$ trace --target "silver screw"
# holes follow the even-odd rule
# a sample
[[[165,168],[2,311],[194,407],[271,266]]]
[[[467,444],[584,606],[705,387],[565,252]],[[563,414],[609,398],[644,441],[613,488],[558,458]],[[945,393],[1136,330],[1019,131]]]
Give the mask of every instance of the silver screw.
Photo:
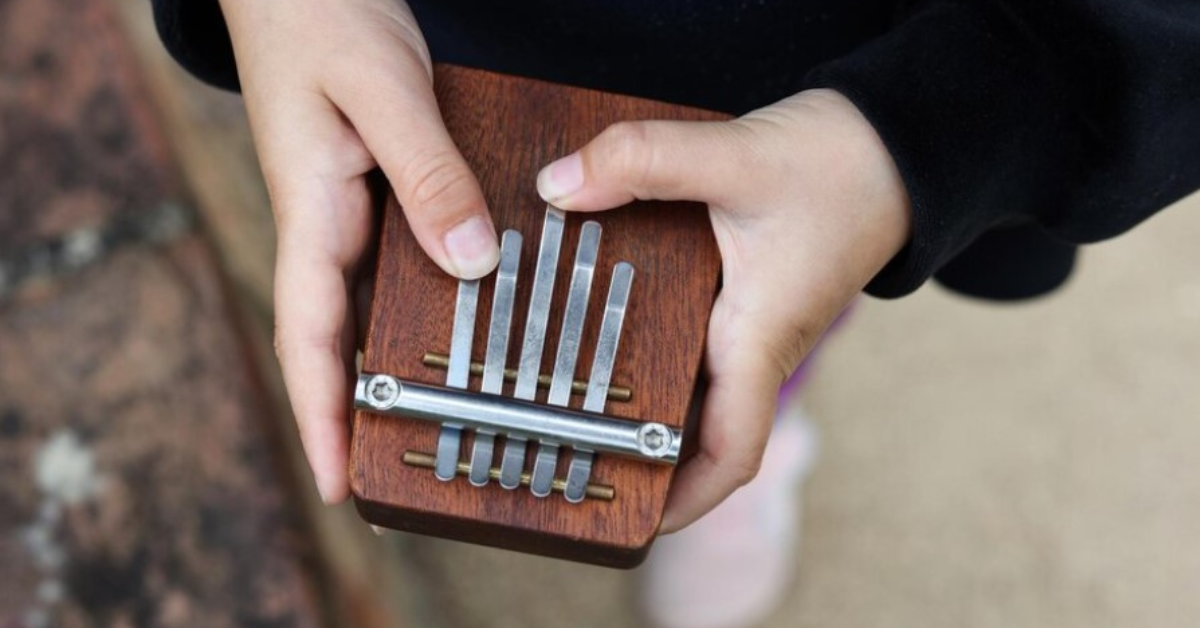
[[[375,375],[366,383],[367,401],[372,407],[382,410],[391,408],[396,402],[400,393],[400,384],[395,378],[385,375]]]
[[[658,458],[666,454],[672,445],[673,437],[670,431],[663,425],[659,423],[645,423],[638,429],[637,438],[639,449],[643,454],[651,457]]]

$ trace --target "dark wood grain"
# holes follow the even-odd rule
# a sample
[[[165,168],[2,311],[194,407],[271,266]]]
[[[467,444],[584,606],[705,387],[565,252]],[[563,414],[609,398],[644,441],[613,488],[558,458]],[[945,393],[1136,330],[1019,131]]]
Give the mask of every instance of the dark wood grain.
[[[476,489],[463,478],[441,483],[429,470],[406,466],[399,461],[406,450],[434,452],[438,431],[435,425],[359,412],[355,415],[349,472],[358,510],[368,521],[388,527],[616,567],[633,567],[644,558],[659,526],[673,468],[598,455],[592,481],[615,487],[616,500],[568,504],[559,494],[540,500],[524,489],[506,492],[494,483]],[[717,286],[719,257],[703,205],[678,202],[637,202],[609,212],[568,216],[542,372],[550,371],[580,224],[590,218],[603,224],[603,236],[576,376],[586,379],[614,263],[629,260],[637,269],[613,380],[634,389],[630,402],[608,402],[606,414],[682,426],[688,416],[702,361],[707,320]],[[534,183],[539,167],[578,148],[613,122],[644,119],[717,120],[717,114],[644,100],[453,67],[437,68],[437,92],[448,129],[479,178],[498,229],[515,228],[525,236],[508,364],[513,366],[518,355],[545,204],[538,197]],[[422,365],[425,351],[448,352],[457,283],[421,253],[394,198],[388,203],[383,220],[376,287],[363,369],[441,386],[446,372]],[[482,282],[473,359],[482,361],[494,279]],[[571,451],[563,448],[558,473],[564,474]]]

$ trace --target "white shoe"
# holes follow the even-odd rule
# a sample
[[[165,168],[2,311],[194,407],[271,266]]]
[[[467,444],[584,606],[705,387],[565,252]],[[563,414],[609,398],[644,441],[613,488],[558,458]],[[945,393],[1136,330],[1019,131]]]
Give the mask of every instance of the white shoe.
[[[642,570],[642,608],[647,619],[660,628],[741,628],[759,623],[777,608],[793,585],[800,535],[800,486],[814,464],[819,444],[815,427],[794,404],[792,408],[782,407],[770,438],[758,476],[698,522],[679,532],[659,538]]]

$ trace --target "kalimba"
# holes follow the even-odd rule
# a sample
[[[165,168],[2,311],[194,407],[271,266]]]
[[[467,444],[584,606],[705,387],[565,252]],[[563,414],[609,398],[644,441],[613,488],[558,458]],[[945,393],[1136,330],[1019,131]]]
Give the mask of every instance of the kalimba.
[[[694,438],[707,319],[718,287],[719,257],[703,205],[680,202],[638,202],[604,213],[572,214],[544,205],[533,184],[539,167],[579,147],[615,121],[640,119],[719,120],[717,114],[629,97],[455,67],[438,66],[435,83],[446,126],[481,183],[502,238],[499,269],[481,280],[459,281],[442,272],[420,250],[394,198],[384,207],[375,289],[362,367],[356,388],[349,476],[357,509],[368,522],[385,527],[615,567],[633,567],[643,560],[657,532],[673,472]]]

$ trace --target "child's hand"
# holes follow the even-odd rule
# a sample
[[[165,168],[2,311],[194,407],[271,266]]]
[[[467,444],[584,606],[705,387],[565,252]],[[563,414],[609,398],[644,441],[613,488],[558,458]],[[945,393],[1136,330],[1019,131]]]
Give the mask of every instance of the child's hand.
[[[476,278],[490,272],[499,258],[495,233],[479,185],[447,134],[431,88],[431,69],[425,44],[406,5],[398,0],[221,0],[237,56],[239,74],[262,167],[274,207],[279,237],[275,295],[277,319],[276,346],[308,459],[324,502],[337,503],[347,498],[348,415],[355,348],[354,280],[371,237],[372,211],[365,175],[379,165],[391,183],[421,246],[441,268],[459,277]]]
[[[899,250],[909,237],[910,215],[907,195],[894,163],[871,126],[850,102],[836,92],[814,89],[728,123],[653,122],[622,123],[609,128],[581,150],[546,167],[538,176],[539,193],[548,201],[566,210],[604,210],[635,199],[706,201],[723,260],[723,287],[711,313],[706,358],[709,378],[699,453],[679,470],[661,530],[677,531],[708,511],[756,474],[772,423],[778,388],[837,314]]]

